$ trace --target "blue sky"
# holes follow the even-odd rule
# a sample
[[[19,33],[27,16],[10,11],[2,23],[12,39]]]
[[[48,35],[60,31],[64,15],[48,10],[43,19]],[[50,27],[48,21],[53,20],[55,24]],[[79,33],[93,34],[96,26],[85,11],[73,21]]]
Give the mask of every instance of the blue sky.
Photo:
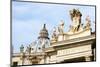
[[[49,32],[49,36],[50,38],[53,27],[57,27],[58,24],[59,26],[60,20],[63,20],[65,23],[65,27],[64,31],[67,32],[69,29],[69,27],[72,22],[70,18],[69,11],[70,10],[74,8],[79,9],[81,11],[82,15],[82,23],[85,24],[85,20],[86,16],[88,16],[89,15],[91,20],[92,30],[93,32],[94,30],[94,26],[93,21],[95,21],[95,7],[91,6],[83,6],[73,5],[69,5],[53,4],[39,3],[23,2],[19,2],[13,1],[12,4],[12,42],[14,50],[14,52],[19,52],[19,48],[21,44],[25,45],[26,46],[33,42],[33,41],[37,40],[37,38],[39,35],[40,30],[43,26],[44,23],[46,23],[46,28],[47,28]]]

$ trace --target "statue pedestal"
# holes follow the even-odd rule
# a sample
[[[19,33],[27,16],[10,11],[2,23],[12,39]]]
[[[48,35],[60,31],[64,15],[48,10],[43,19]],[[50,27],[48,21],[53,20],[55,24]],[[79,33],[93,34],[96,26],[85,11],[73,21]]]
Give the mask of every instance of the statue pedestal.
[[[63,41],[64,39],[64,34],[58,34],[58,41]]]
[[[57,38],[52,38],[51,41],[51,43],[57,42]]]

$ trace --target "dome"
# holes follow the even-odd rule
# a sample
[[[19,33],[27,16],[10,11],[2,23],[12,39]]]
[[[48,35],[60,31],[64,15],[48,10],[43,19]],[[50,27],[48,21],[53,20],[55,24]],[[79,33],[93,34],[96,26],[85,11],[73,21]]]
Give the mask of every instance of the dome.
[[[46,25],[45,23],[42,30],[41,28],[39,35],[41,35],[37,38],[40,39],[41,38],[45,38],[49,39],[48,34],[48,30],[46,29]]]

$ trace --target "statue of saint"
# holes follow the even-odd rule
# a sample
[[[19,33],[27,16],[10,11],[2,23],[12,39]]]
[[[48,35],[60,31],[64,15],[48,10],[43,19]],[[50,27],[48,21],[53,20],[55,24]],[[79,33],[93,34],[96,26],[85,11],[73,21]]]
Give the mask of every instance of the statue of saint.
[[[31,53],[31,45],[29,45],[29,53]]]
[[[90,28],[90,21],[91,23],[89,16],[87,16],[86,19],[86,28]]]
[[[53,31],[52,38],[56,38],[57,34],[56,32],[56,28],[54,26]]]
[[[25,52],[24,51],[24,47],[25,46],[21,45],[20,50],[21,53]]]
[[[29,45],[28,47],[27,45],[26,52],[30,54],[31,52],[31,46]]]
[[[64,33],[64,21],[62,19],[61,22],[59,26],[58,27],[58,31],[60,34]]]
[[[31,45],[31,52],[34,53],[35,51],[35,46],[37,43],[35,40]]]

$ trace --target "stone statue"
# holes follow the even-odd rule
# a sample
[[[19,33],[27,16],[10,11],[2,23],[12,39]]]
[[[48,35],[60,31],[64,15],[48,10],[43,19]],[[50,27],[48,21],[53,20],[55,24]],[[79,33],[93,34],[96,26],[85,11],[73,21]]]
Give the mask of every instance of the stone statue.
[[[35,45],[37,44],[35,40],[31,45],[31,52],[34,53],[35,51]]]
[[[89,23],[91,22],[89,16],[87,16],[86,19],[86,24],[85,28],[88,29],[90,29],[91,24]]]
[[[57,31],[56,27],[53,28],[52,39],[53,41],[57,41]]]
[[[81,12],[77,9],[72,9],[74,10],[70,10],[71,19],[73,23],[72,24],[70,27],[72,32],[76,32],[80,30],[79,29],[81,24],[81,16],[82,16]]]
[[[31,49],[32,51],[30,44],[29,46],[29,53],[31,53]]]
[[[53,30],[52,38],[56,38],[57,34],[56,31],[56,27],[54,27]]]
[[[27,45],[26,50],[25,52],[28,53],[29,51],[29,47]]]
[[[20,54],[21,52],[20,58],[23,62],[24,58],[24,48],[23,43],[20,48]]]
[[[21,53],[25,52],[24,51],[24,47],[25,46],[21,45],[20,50]]]
[[[64,21],[62,19],[61,22],[59,26],[58,27],[58,31],[60,34],[64,33]]]
[[[26,52],[30,54],[31,52],[31,46],[29,45],[28,47],[27,45]]]

